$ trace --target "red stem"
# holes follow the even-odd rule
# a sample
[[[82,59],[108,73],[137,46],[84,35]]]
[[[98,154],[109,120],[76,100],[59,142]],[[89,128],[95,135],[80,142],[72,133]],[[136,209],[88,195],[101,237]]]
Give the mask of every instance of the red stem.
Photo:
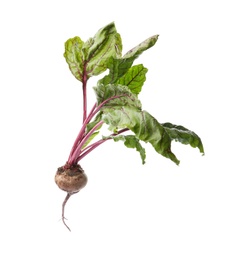
[[[95,114],[96,113],[93,113],[96,107],[96,103],[95,103],[88,116],[85,121],[84,121],[81,129],[75,141],[70,153],[68,161],[69,163],[69,159],[70,161],[72,155],[78,144],[83,138],[85,133],[86,127],[86,126],[90,121]]]
[[[107,140],[111,140],[113,138],[109,137],[111,138],[102,139],[88,146],[84,149],[83,148],[82,154],[78,157],[76,159],[76,163],[80,161],[82,159],[93,150],[103,143],[107,141]],[[130,130],[127,128],[125,128],[119,131],[118,132],[118,133],[110,135],[112,136],[116,136],[124,132]]]
[[[82,151],[86,151],[84,152],[78,157],[77,156],[76,162],[78,162],[82,159],[93,150],[106,141],[110,139],[102,139],[85,148],[86,149]]]
[[[96,130],[99,127],[105,122],[101,121],[99,122],[87,133],[80,142],[75,150],[72,155],[70,159],[70,162],[69,162],[71,165],[77,163],[76,160],[76,159],[81,152],[81,149],[82,147],[85,143]]]
[[[106,100],[105,100],[100,104],[98,106],[95,104],[89,114],[88,117],[86,117],[84,121],[81,129],[78,135],[72,148],[67,162],[69,166],[70,165],[73,165],[71,164],[76,163],[77,159],[81,152],[81,148],[94,131],[98,128],[100,123],[100,126],[103,122],[101,120],[86,136],[85,133],[87,124],[89,123],[94,116],[102,107],[103,106],[111,100],[125,96],[128,96],[126,95],[117,95],[119,96],[114,96],[109,98]],[[93,130],[94,129],[95,127],[95,130]]]
[[[87,90],[86,92],[87,87],[87,83],[88,77],[87,79],[86,65],[88,64],[84,63],[83,74],[83,83],[82,87],[83,95],[83,123],[85,122],[87,115]]]

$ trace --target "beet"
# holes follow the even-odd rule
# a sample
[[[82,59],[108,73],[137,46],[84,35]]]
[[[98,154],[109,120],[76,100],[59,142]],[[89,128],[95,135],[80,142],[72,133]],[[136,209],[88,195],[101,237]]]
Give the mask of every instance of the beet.
[[[77,165],[68,166],[66,165],[58,168],[55,177],[55,181],[58,186],[60,189],[69,193],[75,193],[79,191],[87,184],[87,177],[84,171],[81,167],[80,165],[76,164]]]

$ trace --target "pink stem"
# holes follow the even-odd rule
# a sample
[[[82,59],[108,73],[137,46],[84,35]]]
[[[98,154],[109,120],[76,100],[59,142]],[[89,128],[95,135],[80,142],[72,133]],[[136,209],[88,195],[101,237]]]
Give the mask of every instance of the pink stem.
[[[93,113],[96,107],[96,103],[95,103],[88,116],[84,122],[80,131],[75,141],[70,153],[68,161],[68,163],[70,159],[79,142],[81,141],[84,135],[85,134],[86,126],[90,121],[94,115]]]
[[[95,102],[95,104],[90,112],[88,116],[84,121],[81,129],[75,141],[70,153],[68,160],[68,164],[70,164],[70,165],[75,162],[78,157],[78,152],[80,155],[81,151],[82,150],[80,150],[83,145],[90,136],[90,134],[87,139],[85,135],[86,126],[94,116],[102,107],[103,106],[111,100],[125,96],[128,96],[126,95],[117,95],[119,96],[114,96],[105,100],[100,104],[97,106]],[[83,139],[85,139],[84,143],[83,140]],[[99,121],[98,125],[100,123]],[[90,133],[89,131],[88,135]],[[92,132],[93,133],[95,130]]]
[[[107,140],[111,140],[113,138],[109,137],[111,138],[102,139],[88,146],[83,150],[81,155],[80,156],[76,158],[76,163],[82,159],[93,150],[103,143],[107,141]],[[129,130],[128,128],[125,128],[119,131],[117,132],[119,133],[113,134],[110,136],[115,136],[120,134]]]
[[[87,147],[89,149],[85,149],[85,152],[83,153],[78,157],[77,156],[76,162],[78,162],[82,159],[93,150],[103,143],[108,140],[111,140],[109,139],[102,139],[104,140],[100,140],[91,145]]]
[[[101,121],[97,123],[83,138],[80,142],[75,150],[72,155],[70,159],[70,164],[76,163],[76,159],[79,155],[81,153],[81,149],[82,147],[85,143],[96,130],[98,128],[105,122]]]
[[[87,94],[86,90],[87,86],[87,80],[88,80],[87,76],[86,67],[86,63],[84,64],[83,73],[83,84],[82,88],[83,92],[83,123],[85,122],[87,115]]]

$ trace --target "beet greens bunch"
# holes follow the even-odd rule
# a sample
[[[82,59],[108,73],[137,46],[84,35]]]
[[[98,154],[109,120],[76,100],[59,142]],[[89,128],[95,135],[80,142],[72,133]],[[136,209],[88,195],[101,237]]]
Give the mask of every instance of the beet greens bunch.
[[[182,126],[176,125],[169,123],[160,123],[150,114],[142,108],[141,102],[138,97],[146,78],[147,69],[141,64],[133,65],[133,62],[145,51],[155,45],[158,39],[158,34],[147,39],[129,51],[124,55],[122,55],[122,42],[121,37],[117,31],[114,23],[110,23],[98,31],[93,38],[91,38],[84,42],[78,37],[71,38],[66,41],[64,56],[71,72],[82,84],[83,100],[83,122],[79,133],[73,145],[66,164],[58,169],[55,176],[55,180],[59,188],[67,192],[67,195],[62,206],[62,219],[64,224],[69,228],[65,223],[64,210],[67,200],[87,184],[87,178],[79,162],[93,150],[108,140],[123,141],[125,146],[129,148],[134,148],[139,152],[143,165],[145,162],[146,155],[145,150],[142,146],[142,142],[150,143],[157,153],[173,161],[174,163],[179,164],[179,161],[171,149],[171,144],[173,140],[198,148],[203,155],[204,151],[201,140],[198,135]],[[87,82],[92,76],[96,76],[106,71],[107,69],[109,73],[99,80],[94,88],[96,96],[96,102],[88,113],[87,110]],[[94,137],[100,135],[100,130],[104,124],[108,125],[109,135],[100,137],[99,141],[93,141]]]

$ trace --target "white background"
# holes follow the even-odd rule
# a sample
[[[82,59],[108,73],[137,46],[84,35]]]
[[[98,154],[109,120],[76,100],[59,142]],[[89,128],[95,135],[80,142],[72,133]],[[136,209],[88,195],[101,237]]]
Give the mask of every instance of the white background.
[[[242,259],[242,210],[241,124],[242,44],[242,9],[239,1],[187,1],[81,1],[38,1],[1,1],[0,8],[0,65],[1,70],[0,83],[1,91],[0,95],[1,131],[0,140],[1,162],[0,217],[1,259],[85,259],[126,260],[143,259],[157,260]],[[180,124],[194,131],[202,138],[206,155],[202,156],[197,149],[174,143],[173,151],[181,161],[180,167],[155,153],[150,146],[146,145],[147,157],[146,164],[142,165],[138,153],[124,147],[122,143],[107,142],[84,159],[82,165],[89,179],[88,185],[79,193],[71,198],[66,208],[66,216],[72,232],[68,231],[61,222],[61,205],[65,195],[54,183],[54,175],[57,168],[65,163],[72,145],[81,125],[82,110],[81,85],[71,74],[63,57],[64,43],[69,37],[80,36],[84,41],[93,36],[98,29],[113,21],[123,39],[123,53],[154,34],[160,35],[156,45],[141,55],[137,61],[148,68],[147,80],[140,96],[144,108],[160,121]],[[93,77],[88,84],[89,109],[94,101],[93,87],[97,79]]]

